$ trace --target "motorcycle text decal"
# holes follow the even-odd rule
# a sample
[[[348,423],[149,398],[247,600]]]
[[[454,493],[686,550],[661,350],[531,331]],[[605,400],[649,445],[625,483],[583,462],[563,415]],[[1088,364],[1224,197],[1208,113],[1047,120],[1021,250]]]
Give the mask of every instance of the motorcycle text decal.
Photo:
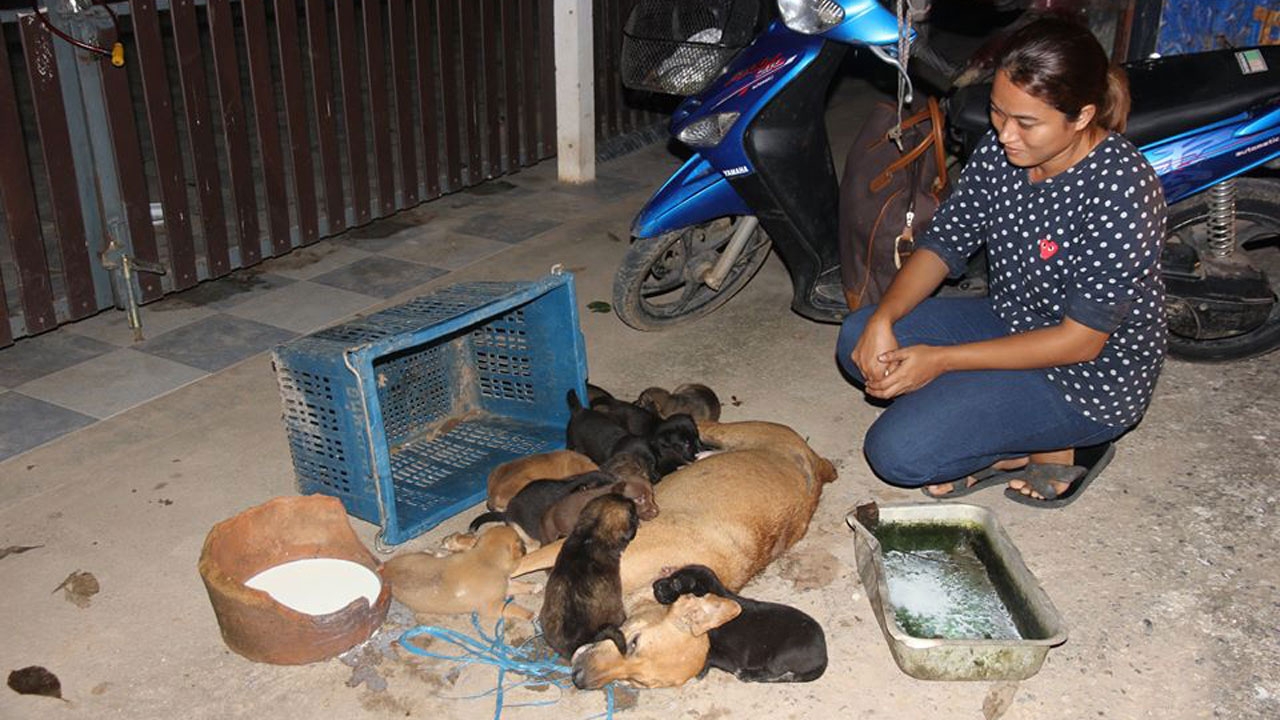
[[[758,88],[772,81],[780,71],[792,64],[799,55],[794,55],[785,58],[780,54],[759,61],[736,73],[725,84],[731,89],[711,106],[713,109],[733,98],[744,94],[751,90]]]

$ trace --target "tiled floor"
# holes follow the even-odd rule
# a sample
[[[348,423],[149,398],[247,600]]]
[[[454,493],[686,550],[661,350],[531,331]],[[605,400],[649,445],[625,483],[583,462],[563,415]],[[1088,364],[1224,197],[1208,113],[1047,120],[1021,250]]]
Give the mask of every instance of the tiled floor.
[[[673,159],[660,152],[642,152],[601,165],[596,184],[569,187],[556,182],[554,161],[431,202],[142,307],[143,340],[135,343],[124,312],[109,311],[0,350],[0,461],[145,402],[285,342],[385,304],[389,299],[566,223],[583,223],[584,234],[604,232],[591,220],[619,202],[638,207],[652,188],[655,165],[671,165]]]

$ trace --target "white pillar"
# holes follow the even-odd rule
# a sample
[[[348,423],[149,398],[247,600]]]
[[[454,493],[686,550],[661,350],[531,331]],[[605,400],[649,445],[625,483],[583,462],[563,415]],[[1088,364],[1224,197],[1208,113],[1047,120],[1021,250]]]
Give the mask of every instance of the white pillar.
[[[595,135],[592,0],[554,0],[554,45],[558,175],[561,182],[584,183],[595,180]]]

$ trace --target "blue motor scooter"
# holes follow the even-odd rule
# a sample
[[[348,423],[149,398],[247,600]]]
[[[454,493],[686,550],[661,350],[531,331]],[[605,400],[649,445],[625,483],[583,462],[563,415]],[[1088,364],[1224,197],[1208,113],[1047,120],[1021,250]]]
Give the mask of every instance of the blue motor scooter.
[[[739,49],[732,45],[759,6],[750,0],[686,3],[675,0],[639,0],[624,34],[624,79],[632,86],[687,96],[671,118],[671,134],[694,153],[654,195],[633,221],[633,243],[615,278],[614,307],[625,323],[652,331],[707,314],[738,293],[776,248],[793,280],[792,310],[815,321],[838,322],[847,311],[840,286],[836,237],[838,185],[824,122],[825,95],[847,49],[862,47],[907,78],[896,54],[901,26],[889,0],[777,0],[778,16]],[[1270,175],[1280,153],[1280,47],[1268,46],[1153,59],[1127,65],[1134,105],[1126,135],[1144,152],[1160,176],[1170,208],[1163,272],[1167,288],[1171,352],[1192,359],[1228,359],[1260,354],[1280,346],[1280,310],[1272,284],[1280,280],[1280,186]],[[961,158],[989,127],[986,85],[960,90],[948,103],[951,128]]]

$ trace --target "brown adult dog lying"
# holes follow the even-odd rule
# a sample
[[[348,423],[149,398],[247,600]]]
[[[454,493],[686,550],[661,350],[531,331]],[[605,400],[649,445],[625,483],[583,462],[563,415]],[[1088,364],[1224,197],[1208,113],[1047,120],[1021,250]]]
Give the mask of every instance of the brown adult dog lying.
[[[570,450],[558,450],[522,457],[502,464],[493,469],[488,476],[488,494],[487,505],[490,510],[504,511],[511,498],[532,481],[542,479],[563,479],[598,469],[596,463],[584,455]]]
[[[391,558],[383,567],[384,576],[390,584],[393,597],[419,614],[455,614],[476,612],[485,620],[495,620],[500,617],[530,620],[534,614],[526,608],[505,602],[508,595],[533,592],[536,588],[526,583],[510,580],[510,573],[525,552],[525,547],[514,529],[504,526],[494,526],[479,535],[464,534],[451,537],[452,548],[461,551],[442,557],[423,552],[404,553]]]
[[[676,471],[655,487],[655,499],[663,511],[657,518],[642,525],[621,560],[620,574],[628,617],[621,629],[629,645],[625,656],[610,642],[595,643],[580,650],[573,659],[575,685],[592,689],[616,680],[643,687],[678,686],[703,671],[710,646],[706,633],[734,617],[738,611],[733,601],[711,595],[701,597],[685,596],[669,607],[654,601],[651,583],[663,575],[663,569],[700,563],[712,569],[727,588],[735,592],[805,534],[825,483],[837,477],[832,464],[814,453],[801,436],[786,426],[766,422],[704,423],[699,428],[705,441],[724,450]],[[514,575],[550,568],[562,543],[550,543],[522,559]]]
[[[617,651],[622,652],[624,645],[618,628],[625,618],[619,570],[619,559],[637,531],[639,521],[634,503],[617,494],[606,494],[595,498],[587,504],[559,554],[548,578],[544,600],[539,617],[547,644],[565,658],[570,658],[579,647],[598,640],[613,642]]]

